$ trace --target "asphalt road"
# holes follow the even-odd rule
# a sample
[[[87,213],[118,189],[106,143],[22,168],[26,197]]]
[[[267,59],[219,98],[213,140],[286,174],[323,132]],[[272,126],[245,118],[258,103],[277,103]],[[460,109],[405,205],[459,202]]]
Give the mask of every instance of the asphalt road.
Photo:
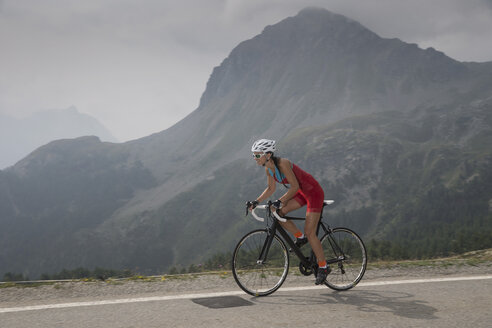
[[[349,291],[336,292],[324,287],[294,290],[293,288],[281,289],[272,295],[266,297],[256,298],[237,291],[209,294],[186,294],[148,298],[101,300],[57,304],[58,308],[49,308],[50,304],[37,304],[37,308],[19,305],[0,308],[0,328],[67,327],[103,327],[107,328],[120,327],[303,327],[311,326],[326,327],[492,327],[492,276],[488,275],[468,280],[457,279],[452,281],[399,281],[383,284],[377,282],[362,284]]]

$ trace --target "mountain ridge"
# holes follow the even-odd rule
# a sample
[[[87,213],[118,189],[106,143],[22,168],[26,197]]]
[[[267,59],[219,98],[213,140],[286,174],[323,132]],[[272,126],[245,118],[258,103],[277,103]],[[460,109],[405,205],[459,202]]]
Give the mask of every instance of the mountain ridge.
[[[15,118],[5,115],[0,115],[0,152],[2,156],[0,160],[0,168],[5,168],[8,166],[12,166],[18,161],[39,147],[53,140],[67,138],[73,138],[86,135],[96,135],[106,141],[111,142],[116,142],[116,140],[106,128],[96,119],[89,115],[81,113],[73,106],[62,110],[48,110],[35,113],[27,117],[21,119]]]
[[[172,127],[149,136],[121,144],[102,143],[96,137],[54,142],[40,149],[11,168],[0,172],[0,224],[17,223],[0,235],[0,259],[13,271],[28,271],[36,275],[48,270],[56,272],[77,262],[77,253],[82,257],[78,263],[85,266],[110,265],[114,268],[136,268],[154,272],[164,270],[171,265],[190,264],[223,249],[230,249],[241,233],[255,225],[242,219],[244,201],[255,198],[264,186],[264,177],[249,158],[249,149],[255,139],[267,137],[279,140],[280,156],[288,156],[319,179],[328,197],[338,197],[333,212],[334,222],[348,222],[365,237],[390,238],[386,235],[412,211],[412,202],[425,206],[422,200],[406,196],[405,190],[428,192],[450,187],[450,198],[460,196],[458,189],[468,187],[476,175],[480,185],[487,190],[489,177],[481,171],[489,159],[492,140],[491,63],[461,63],[433,49],[422,49],[397,39],[383,39],[356,22],[325,10],[311,8],[264,29],[261,34],[239,44],[219,66],[214,68],[198,108]],[[16,250],[45,248],[61,257],[50,262],[25,253],[28,262],[15,261]],[[66,236],[48,241],[34,232],[50,226],[49,236]],[[9,233],[21,235],[25,246],[19,241],[12,241]],[[37,193],[51,205],[43,208],[43,202],[35,201]],[[207,241],[210,235],[218,235],[214,246]],[[65,235],[63,228],[66,223],[73,228]],[[486,216],[477,212],[479,223]],[[30,221],[39,222],[32,229]]]

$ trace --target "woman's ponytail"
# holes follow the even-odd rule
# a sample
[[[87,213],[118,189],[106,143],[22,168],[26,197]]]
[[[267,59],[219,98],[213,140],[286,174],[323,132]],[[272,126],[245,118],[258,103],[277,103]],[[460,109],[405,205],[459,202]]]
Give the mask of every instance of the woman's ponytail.
[[[272,153],[271,152],[272,156],[270,158],[274,163],[276,170],[278,170],[278,172],[282,173],[279,168],[278,166],[280,158],[277,157]],[[280,181],[279,182],[283,184],[285,188],[289,189],[289,187],[284,183]]]

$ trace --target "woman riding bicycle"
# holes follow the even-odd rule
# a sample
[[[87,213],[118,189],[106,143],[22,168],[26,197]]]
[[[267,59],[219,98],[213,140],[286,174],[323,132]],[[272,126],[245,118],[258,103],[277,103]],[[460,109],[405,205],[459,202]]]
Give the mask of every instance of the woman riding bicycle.
[[[287,159],[275,157],[274,153],[276,149],[274,140],[262,139],[256,141],[252,147],[253,156],[257,164],[265,167],[265,171],[268,185],[264,191],[252,204],[250,210],[254,209],[258,204],[267,199],[276,191],[276,182],[291,186],[284,195],[274,202],[274,206],[280,216],[282,216],[307,204],[306,221],[305,219],[304,235],[291,220],[279,223],[296,237],[296,245],[299,247],[309,242],[317,259],[319,268],[316,280],[317,285],[322,284],[331,270],[327,264],[321,244],[316,233],[317,226],[320,219],[320,214],[323,206],[324,194],[323,190],[317,181],[308,173],[304,171]]]

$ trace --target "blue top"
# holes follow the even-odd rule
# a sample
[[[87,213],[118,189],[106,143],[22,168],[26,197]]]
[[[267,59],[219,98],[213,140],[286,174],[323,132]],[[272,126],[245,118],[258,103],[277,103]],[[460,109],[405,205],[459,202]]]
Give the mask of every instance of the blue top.
[[[271,176],[278,182],[282,183],[286,178],[284,174],[280,172],[278,168],[276,166],[275,169],[275,176],[273,172],[269,167],[268,169]],[[285,183],[287,183],[286,181]]]

